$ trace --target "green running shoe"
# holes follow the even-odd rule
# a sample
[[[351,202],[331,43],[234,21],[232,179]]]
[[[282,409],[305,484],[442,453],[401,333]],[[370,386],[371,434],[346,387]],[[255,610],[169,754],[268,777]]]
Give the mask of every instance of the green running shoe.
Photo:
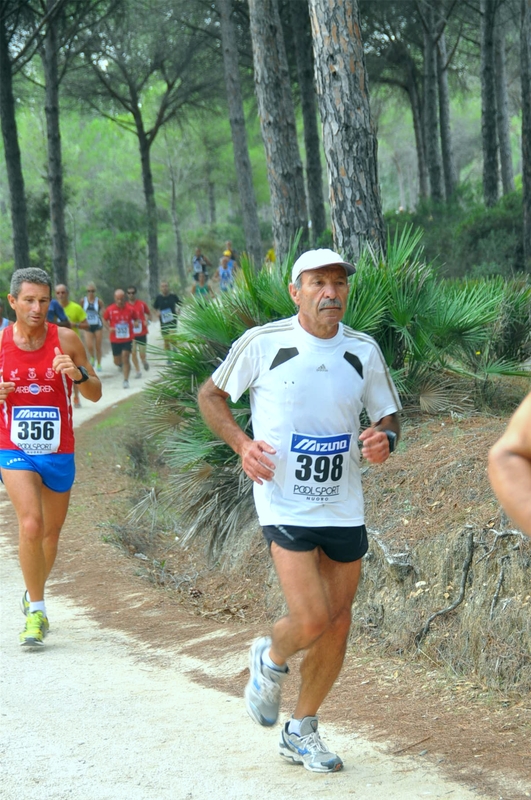
[[[21,599],[20,605],[22,613],[26,616],[28,615],[30,606],[30,602],[27,591],[26,589]]]
[[[19,645],[29,647],[44,646],[44,639],[49,629],[49,623],[47,618],[42,611],[35,611],[27,614],[25,629],[19,635]]]

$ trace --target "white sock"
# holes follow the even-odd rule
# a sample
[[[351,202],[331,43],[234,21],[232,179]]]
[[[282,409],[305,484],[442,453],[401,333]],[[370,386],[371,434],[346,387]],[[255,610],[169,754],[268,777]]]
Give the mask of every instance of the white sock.
[[[301,721],[300,719],[296,719],[292,717],[289,721],[288,726],[288,733],[292,733],[300,736],[300,729]]]
[[[33,613],[37,611],[41,611],[46,617],[46,609],[44,600],[40,601],[38,601],[34,602],[30,601],[29,613]]]
[[[287,672],[287,664],[279,665],[272,661],[269,654],[268,650],[266,654],[265,651],[262,656],[262,663],[271,669],[275,670],[279,672]]]

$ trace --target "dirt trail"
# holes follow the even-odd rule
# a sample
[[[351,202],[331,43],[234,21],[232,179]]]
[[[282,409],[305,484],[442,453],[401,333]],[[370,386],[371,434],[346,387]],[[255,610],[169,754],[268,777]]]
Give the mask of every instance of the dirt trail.
[[[63,595],[72,593],[68,572],[56,571],[48,603],[52,629],[42,652],[27,652],[18,647],[17,636],[23,621],[17,605],[23,588],[7,521],[13,517],[4,490],[0,499],[0,537],[4,553],[0,565],[0,602],[2,625],[0,629],[0,785],[3,800],[185,800],[199,800],[317,795],[322,798],[356,797],[360,800],[415,800],[422,798],[455,798],[459,800],[494,800],[494,795],[479,794],[441,776],[422,756],[391,756],[354,733],[344,733],[330,725],[322,725],[323,737],[344,757],[345,771],[330,776],[309,774],[305,769],[284,763],[277,754],[278,730],[261,729],[246,716],[241,699],[194,683],[189,675],[197,671],[233,676],[236,684],[247,664],[246,647],[218,648],[224,655],[214,666],[188,654],[232,636],[227,627],[217,629],[183,613],[175,623],[190,630],[186,648],[170,640],[164,648],[147,647],[140,634],[134,637],[116,629],[116,618],[109,627],[94,621],[86,610]],[[125,398],[122,382],[107,356],[103,371],[104,397],[99,405],[86,404],[75,417],[78,423]],[[141,389],[144,382],[131,380],[131,392]]]

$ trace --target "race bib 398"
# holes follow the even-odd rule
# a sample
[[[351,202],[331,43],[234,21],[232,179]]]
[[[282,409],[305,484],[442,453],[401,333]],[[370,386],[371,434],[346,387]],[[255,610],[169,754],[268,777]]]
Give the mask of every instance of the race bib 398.
[[[292,432],[287,462],[286,474],[283,491],[284,497],[307,502],[320,503],[340,502],[346,499],[348,491],[348,476],[352,433],[337,434],[328,436],[317,436]]]

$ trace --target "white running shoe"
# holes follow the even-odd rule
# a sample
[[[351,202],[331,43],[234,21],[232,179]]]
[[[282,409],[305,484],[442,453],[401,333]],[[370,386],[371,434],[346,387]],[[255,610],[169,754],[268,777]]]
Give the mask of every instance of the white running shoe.
[[[261,637],[254,642],[250,650],[250,678],[245,689],[245,699],[247,712],[258,724],[269,727],[274,726],[278,718],[281,694],[281,685],[288,673],[288,670],[284,671],[272,669],[262,663],[262,654],[271,647],[271,637]]]
[[[140,379],[142,377],[142,373],[139,371],[138,370],[135,374],[135,379]]]
[[[128,380],[124,380],[123,383],[123,388],[125,389],[129,389],[129,382]]]
[[[335,772],[343,769],[343,763],[340,757],[328,750],[318,732],[318,719],[314,716],[308,716],[301,719],[300,734],[288,733],[289,720],[285,724],[281,732],[279,747],[279,755],[297,764],[301,764],[309,771],[321,773]]]

